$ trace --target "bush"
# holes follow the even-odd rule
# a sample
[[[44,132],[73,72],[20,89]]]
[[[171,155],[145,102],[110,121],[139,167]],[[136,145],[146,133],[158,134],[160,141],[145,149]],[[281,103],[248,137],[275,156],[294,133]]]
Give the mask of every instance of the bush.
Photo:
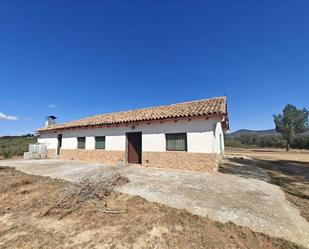
[[[264,136],[266,135],[248,134],[240,134],[240,135],[233,137],[232,137],[228,135],[225,137],[225,145],[229,147],[250,148],[264,147],[277,148],[285,148],[286,142],[281,135],[270,135]],[[297,149],[309,149],[309,136],[299,135],[297,135],[291,144],[291,147]]]
[[[22,156],[24,152],[28,151],[28,148],[29,144],[36,143],[37,139],[34,135],[28,134],[29,135],[21,136],[8,136],[0,137],[0,157],[2,157],[6,159],[11,158],[15,156]]]
[[[295,137],[291,144],[291,145],[293,148],[304,149],[309,149],[309,136],[301,136],[299,135]]]

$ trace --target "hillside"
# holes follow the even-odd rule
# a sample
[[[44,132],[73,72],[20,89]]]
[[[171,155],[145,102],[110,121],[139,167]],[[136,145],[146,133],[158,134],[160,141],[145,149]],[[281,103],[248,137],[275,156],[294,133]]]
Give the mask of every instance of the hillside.
[[[274,129],[262,130],[253,130],[245,129],[242,129],[238,130],[234,132],[228,134],[228,136],[233,137],[243,134],[247,134],[251,135],[254,134],[264,136],[272,135],[276,135],[278,134]]]
[[[228,137],[235,137],[243,134],[250,135],[268,136],[279,135],[279,133],[274,130],[276,129],[260,130],[253,130],[245,129],[241,129],[234,132],[227,134]],[[308,130],[301,134],[302,135],[309,136],[309,130]]]
[[[32,143],[36,143],[37,141],[37,137],[31,134],[26,134],[28,135],[18,136],[6,136],[0,137],[0,159],[3,158],[10,158],[16,156],[22,156],[25,151],[28,151],[28,145]]]
[[[235,132],[225,135],[225,145],[228,147],[232,147],[255,148],[261,148],[259,147],[268,148],[285,148],[286,142],[282,136],[277,132],[273,129],[265,130],[252,130],[242,129]],[[297,134],[291,143],[291,147],[297,149],[309,149],[309,130],[301,134]]]

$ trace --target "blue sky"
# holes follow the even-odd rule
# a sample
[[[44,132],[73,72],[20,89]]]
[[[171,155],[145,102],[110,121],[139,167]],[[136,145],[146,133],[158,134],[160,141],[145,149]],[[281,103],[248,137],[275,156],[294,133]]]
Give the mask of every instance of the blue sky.
[[[287,103],[309,108],[309,14],[309,1],[262,0],[242,1],[71,1],[27,1],[1,0],[0,8],[0,135],[12,135],[32,132],[43,125],[45,115],[52,114],[58,116],[58,123],[96,114],[172,103],[217,96],[227,95],[230,120],[232,131],[242,128],[253,129],[264,129],[273,128],[272,114],[280,112]]]

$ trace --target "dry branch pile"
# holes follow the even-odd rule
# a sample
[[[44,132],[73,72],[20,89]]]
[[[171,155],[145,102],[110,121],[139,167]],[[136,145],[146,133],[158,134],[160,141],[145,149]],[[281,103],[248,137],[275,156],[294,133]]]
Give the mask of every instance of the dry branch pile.
[[[126,183],[129,180],[118,173],[104,173],[90,176],[83,178],[78,182],[70,185],[68,187],[64,188],[60,195],[56,204],[50,207],[45,211],[43,212],[42,216],[53,214],[59,216],[59,220],[63,218],[67,215],[72,213],[78,210],[83,206],[88,204],[92,204],[95,208],[95,212],[101,212],[114,214],[121,213],[121,210],[113,209],[107,207],[106,197],[112,192],[115,187]]]

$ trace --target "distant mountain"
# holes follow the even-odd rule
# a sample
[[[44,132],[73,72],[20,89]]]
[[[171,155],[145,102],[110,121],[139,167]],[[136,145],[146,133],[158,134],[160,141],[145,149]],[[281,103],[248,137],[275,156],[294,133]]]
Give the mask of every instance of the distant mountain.
[[[242,134],[248,134],[252,135],[254,134],[264,136],[276,135],[280,134],[274,129],[262,130],[255,130],[241,129],[239,130],[228,134],[229,137],[234,137],[238,136]],[[309,130],[308,130],[301,134],[304,135],[309,136]]]
[[[251,130],[245,129],[241,129],[232,133],[229,133],[228,136],[233,137],[240,136],[238,135],[244,134],[248,134],[253,135],[253,134],[265,136],[270,135],[275,135],[279,134],[273,129],[265,130]]]

